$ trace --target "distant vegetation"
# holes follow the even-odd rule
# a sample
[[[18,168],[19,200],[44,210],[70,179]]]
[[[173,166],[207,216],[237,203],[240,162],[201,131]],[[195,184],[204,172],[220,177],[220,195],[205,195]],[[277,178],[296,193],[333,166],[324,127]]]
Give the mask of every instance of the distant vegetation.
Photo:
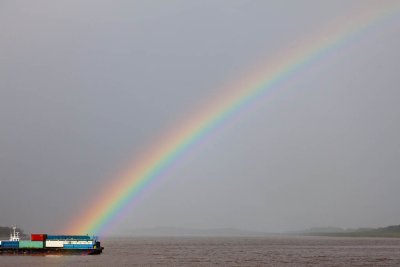
[[[381,228],[366,228],[352,229],[330,228],[315,228],[305,231],[297,233],[298,234],[316,236],[321,236],[344,237],[400,237],[400,225],[392,225],[394,226],[389,226]]]
[[[207,237],[224,237],[257,236],[265,236],[269,234],[263,232],[247,231],[231,228],[206,229],[177,228],[171,227],[155,227],[153,228],[145,228],[133,230],[128,233],[132,236],[142,236],[149,237],[153,236],[160,237],[169,236],[180,237],[184,236]],[[123,234],[126,235],[126,233]]]
[[[6,239],[8,240],[10,236],[10,232],[12,231],[11,227],[4,227],[0,226],[0,239]],[[20,234],[20,237],[24,237],[25,235],[22,229],[18,228],[17,227],[17,232],[21,233]]]

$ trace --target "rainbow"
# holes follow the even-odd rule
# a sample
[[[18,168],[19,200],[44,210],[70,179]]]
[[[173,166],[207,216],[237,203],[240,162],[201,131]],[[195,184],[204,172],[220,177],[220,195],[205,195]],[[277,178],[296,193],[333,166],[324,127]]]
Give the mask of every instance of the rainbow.
[[[297,49],[290,49],[274,60],[269,62],[264,66],[246,75],[232,85],[223,89],[219,98],[207,104],[198,112],[182,123],[172,131],[164,135],[124,172],[115,177],[106,187],[103,193],[85,208],[82,216],[78,216],[64,232],[73,233],[81,233],[104,234],[126,214],[133,203],[137,202],[143,192],[159,178],[165,176],[178,160],[212,132],[223,125],[225,121],[235,116],[253,103],[295,76],[299,71],[333,52],[340,47],[349,43],[362,33],[370,29],[375,25],[389,18],[394,18],[398,13],[400,4],[381,4],[384,2],[377,2],[375,6],[369,6],[363,10],[359,8],[357,17],[342,19],[309,40],[298,44]]]

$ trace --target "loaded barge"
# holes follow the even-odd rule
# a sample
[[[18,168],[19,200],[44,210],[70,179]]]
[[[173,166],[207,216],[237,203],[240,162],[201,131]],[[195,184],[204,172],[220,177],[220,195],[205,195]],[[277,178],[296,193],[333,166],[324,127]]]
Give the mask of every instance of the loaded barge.
[[[37,234],[31,234],[31,240],[20,240],[19,234],[16,230],[16,226],[12,226],[12,230],[9,240],[0,241],[0,254],[41,255],[63,255],[67,254],[80,255],[96,255],[102,253],[103,248],[98,240],[98,238],[94,236],[84,235],[59,235]]]

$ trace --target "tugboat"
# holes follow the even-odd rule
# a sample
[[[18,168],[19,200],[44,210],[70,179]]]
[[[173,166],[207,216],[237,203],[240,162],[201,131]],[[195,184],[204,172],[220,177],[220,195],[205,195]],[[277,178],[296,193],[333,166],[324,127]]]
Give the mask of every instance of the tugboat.
[[[4,254],[29,255],[62,255],[66,254],[83,255],[94,255],[101,254],[104,248],[101,245],[96,236],[82,235],[59,235],[37,234],[31,234],[31,240],[21,240],[18,232],[16,231],[17,227],[13,224],[9,240],[4,240],[0,241],[0,255]]]

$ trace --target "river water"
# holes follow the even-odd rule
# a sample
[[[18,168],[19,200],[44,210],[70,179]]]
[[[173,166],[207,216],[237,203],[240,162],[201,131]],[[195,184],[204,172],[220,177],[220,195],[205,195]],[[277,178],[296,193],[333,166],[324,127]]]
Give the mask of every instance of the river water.
[[[106,239],[101,242],[105,248],[103,254],[92,256],[0,256],[0,266],[146,266],[400,266],[400,238],[343,238],[321,237],[265,237],[255,238],[233,237],[229,238],[205,237],[186,237],[180,238],[176,237],[150,238],[122,238]]]

